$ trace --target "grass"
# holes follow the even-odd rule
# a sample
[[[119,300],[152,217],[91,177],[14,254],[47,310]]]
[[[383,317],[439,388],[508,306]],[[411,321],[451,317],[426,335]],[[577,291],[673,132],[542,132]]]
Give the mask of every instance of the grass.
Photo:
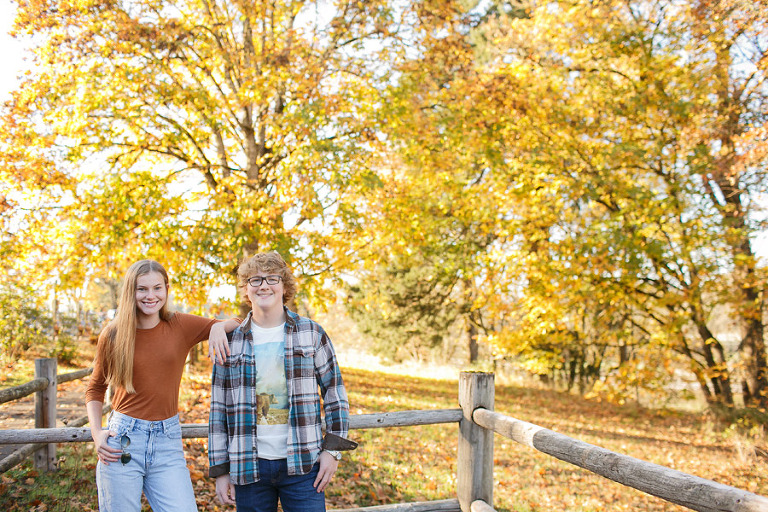
[[[91,447],[80,443],[73,443],[57,448],[58,462],[58,471],[50,473],[41,473],[32,468],[32,464],[28,461],[6,473],[0,477],[0,509],[7,511],[27,511],[31,512],[58,511],[81,511],[88,512],[98,510],[95,498],[94,472],[95,468]]]
[[[720,417],[709,413],[685,413],[611,405],[552,391],[496,384],[496,411],[551,429],[595,445],[763,495],[768,495],[768,462],[763,425],[755,421],[722,423]],[[327,493],[328,508],[339,508],[455,498],[458,426],[451,424],[385,429],[354,430],[350,436],[360,443],[358,449],[346,455]],[[494,504],[497,510],[527,512],[556,510],[585,511],[622,510],[664,511],[688,510],[610,481],[496,435],[494,469]],[[38,474],[28,461],[0,477],[0,509],[8,512],[97,510],[93,469],[95,461],[91,445],[69,444],[59,446],[59,471],[49,474]],[[457,408],[457,381],[390,374],[347,368],[343,369],[353,414],[420,409]],[[209,367],[204,361],[192,368],[184,377],[180,404],[183,423],[207,422]],[[207,478],[206,439],[185,440],[185,448],[200,511],[225,511],[214,499],[213,482]]]
[[[35,372],[34,363],[31,364],[27,361],[16,362],[6,361],[2,361],[2,371],[0,371],[0,386],[3,388],[18,386],[35,379]]]

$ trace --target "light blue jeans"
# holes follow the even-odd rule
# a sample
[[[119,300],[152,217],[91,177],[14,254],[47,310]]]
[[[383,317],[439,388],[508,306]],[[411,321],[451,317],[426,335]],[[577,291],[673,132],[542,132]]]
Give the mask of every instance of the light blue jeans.
[[[107,442],[110,447],[120,449],[122,436],[127,436],[131,444],[122,450],[131,454],[131,459],[125,465],[119,461],[106,464],[97,462],[96,477],[100,512],[140,512],[142,490],[154,512],[198,512],[188,469],[184,457],[180,424],[178,415],[162,421],[149,421],[137,419],[114,411],[108,421],[108,428],[118,434],[114,437],[109,437]]]

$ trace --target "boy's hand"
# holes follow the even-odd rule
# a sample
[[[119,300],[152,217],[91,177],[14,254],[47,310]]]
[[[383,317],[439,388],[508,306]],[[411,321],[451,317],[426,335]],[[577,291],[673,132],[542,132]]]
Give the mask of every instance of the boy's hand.
[[[216,494],[219,502],[225,505],[235,505],[235,485],[230,481],[229,473],[216,478]]]
[[[313,485],[317,490],[318,493],[323,492],[326,487],[330,482],[338,467],[339,461],[326,451],[321,451],[319,457],[319,470],[318,475]]]

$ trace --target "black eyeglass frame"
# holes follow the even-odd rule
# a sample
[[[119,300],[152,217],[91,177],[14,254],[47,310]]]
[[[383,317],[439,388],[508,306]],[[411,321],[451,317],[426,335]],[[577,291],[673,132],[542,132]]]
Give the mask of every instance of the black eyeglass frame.
[[[255,288],[261,286],[264,281],[269,285],[276,285],[282,280],[282,276],[278,275],[269,275],[264,277],[258,276],[254,276],[247,279],[246,282],[251,286]]]
[[[120,444],[122,451],[120,458],[120,462],[124,465],[128,464],[131,461],[132,457],[130,452],[125,451],[130,445],[131,441],[129,437],[125,434],[120,437]]]

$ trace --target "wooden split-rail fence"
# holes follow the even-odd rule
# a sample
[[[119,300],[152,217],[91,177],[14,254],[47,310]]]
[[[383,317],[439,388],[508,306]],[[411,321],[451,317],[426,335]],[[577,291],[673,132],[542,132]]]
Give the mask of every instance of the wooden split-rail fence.
[[[495,434],[499,435],[617,482],[693,510],[708,512],[768,512],[768,498],[743,490],[641,460],[577,440],[542,427],[494,412],[494,373],[462,372],[459,379],[459,408],[449,409],[405,411],[375,414],[351,415],[350,429],[385,428],[450,423],[458,423],[457,485],[455,498],[434,501],[345,509],[346,512],[493,512],[493,455]],[[92,441],[89,428],[83,427],[88,419],[78,425],[59,428],[55,427],[56,409],[56,383],[85,377],[90,374],[90,369],[57,376],[55,359],[36,360],[36,379],[24,385],[0,391],[0,404],[36,392],[36,429],[0,430],[0,445],[28,443],[27,456],[36,450],[35,465],[44,470],[55,470],[55,443]],[[206,438],[209,431],[206,424],[182,424],[182,438]],[[0,473],[8,470],[6,459],[0,462]]]

